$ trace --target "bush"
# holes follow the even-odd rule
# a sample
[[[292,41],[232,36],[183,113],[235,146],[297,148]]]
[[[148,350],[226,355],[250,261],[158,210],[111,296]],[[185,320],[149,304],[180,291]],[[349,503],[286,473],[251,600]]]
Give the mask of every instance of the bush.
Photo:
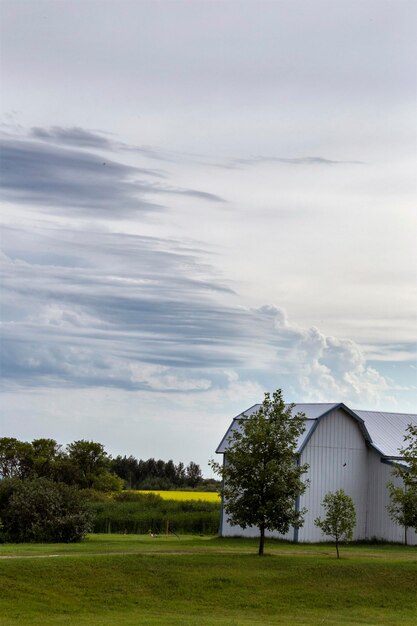
[[[112,494],[102,492],[92,488],[80,489],[79,493],[82,499],[87,502],[108,502],[112,498]]]
[[[163,498],[158,494],[152,493],[144,494],[133,491],[126,490],[121,492],[114,495],[114,501],[119,502],[132,502],[139,503],[143,508],[158,507],[163,504]]]
[[[3,524],[3,536],[6,541],[19,542],[63,542],[67,543],[81,541],[91,529],[91,517],[86,504],[76,489],[62,483],[57,483],[44,478],[14,482],[11,484],[2,486],[2,508],[0,512]]]
[[[183,501],[165,500],[155,494],[142,494],[126,491],[115,496],[113,500],[105,502],[91,502],[90,507],[94,514],[94,532],[100,533],[113,532],[141,534],[149,532],[156,533],[165,533],[168,524],[170,530],[178,534],[214,534],[218,533],[220,505],[216,503],[197,501]]]

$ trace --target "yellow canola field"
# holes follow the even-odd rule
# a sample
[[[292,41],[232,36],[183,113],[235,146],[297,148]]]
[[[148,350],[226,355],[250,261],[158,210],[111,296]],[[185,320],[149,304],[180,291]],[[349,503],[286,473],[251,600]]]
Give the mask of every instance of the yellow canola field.
[[[199,500],[216,503],[220,503],[220,497],[218,493],[214,492],[181,491],[170,491],[148,490],[138,490],[137,493],[153,493],[160,496],[164,499],[169,500],[179,500],[183,501],[190,500]]]

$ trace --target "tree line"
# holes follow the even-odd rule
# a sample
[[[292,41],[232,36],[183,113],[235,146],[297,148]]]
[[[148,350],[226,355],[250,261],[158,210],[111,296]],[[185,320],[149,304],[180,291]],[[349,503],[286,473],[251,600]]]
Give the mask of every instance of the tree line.
[[[176,464],[171,460],[167,461],[151,458],[147,460],[137,459],[133,456],[119,456],[112,458],[101,443],[83,440],[75,441],[64,447],[51,438],[42,438],[27,442],[4,436],[0,441],[0,480],[7,479],[32,480],[39,477],[84,489],[92,489],[105,492],[118,491],[124,488],[131,489],[161,489],[194,488],[198,486],[208,488],[213,481],[204,480],[200,466],[192,461],[187,465],[181,462]]]
[[[118,456],[111,460],[111,468],[114,473],[123,480],[127,489],[157,489],[168,490],[174,488],[194,488],[198,486],[206,487],[216,481],[204,480],[202,474],[200,466],[192,461],[186,466],[181,462],[176,464],[171,460],[165,461],[152,458],[145,460],[139,460],[132,456]]]
[[[106,508],[106,514],[111,513],[113,517],[130,502],[115,500],[110,494],[138,496],[127,513],[133,518],[137,528],[146,526],[150,520],[160,520],[165,513],[163,500],[154,495],[152,501],[153,509],[138,519],[138,511],[147,500],[134,493],[132,489],[159,489],[192,488],[214,489],[215,481],[204,481],[199,465],[194,462],[187,464],[151,459],[139,460],[131,456],[119,456],[112,458],[101,443],[83,440],[74,441],[64,447],[51,438],[42,438],[27,442],[4,436],[0,440],[0,541],[23,542],[27,541],[50,542],[72,542],[80,540],[97,526],[99,509]],[[207,525],[207,520],[196,519],[192,522],[199,531]],[[216,511],[205,512],[211,529]],[[118,521],[121,528],[126,529],[126,518]],[[152,521],[151,528],[155,525],[156,521]]]

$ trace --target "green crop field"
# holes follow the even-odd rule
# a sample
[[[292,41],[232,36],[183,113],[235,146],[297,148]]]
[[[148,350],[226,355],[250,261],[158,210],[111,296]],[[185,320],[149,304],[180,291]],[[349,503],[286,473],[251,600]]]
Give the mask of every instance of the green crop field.
[[[310,625],[415,625],[417,616],[417,548],[385,545],[367,545],[342,547],[342,559],[336,560],[333,545],[296,545],[270,541],[266,545],[267,556],[260,558],[256,555],[257,545],[254,540],[161,536],[157,538],[135,535],[92,535],[83,543],[71,545],[43,545],[29,544],[0,546],[0,622],[2,626],[33,625],[120,626],[144,624],[221,626],[285,624]]]

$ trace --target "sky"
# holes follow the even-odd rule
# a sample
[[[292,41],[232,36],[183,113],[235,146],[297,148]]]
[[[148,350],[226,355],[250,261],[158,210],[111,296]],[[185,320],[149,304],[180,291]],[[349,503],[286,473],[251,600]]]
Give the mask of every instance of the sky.
[[[417,384],[416,336],[417,286],[416,137],[417,3],[413,0],[179,0],[2,0],[0,6],[2,316],[1,435],[26,440],[52,436],[62,445],[81,438],[102,442],[108,453],[198,462],[209,477],[207,465],[232,418],[280,387],[287,402],[343,402],[356,409],[415,412]]]

